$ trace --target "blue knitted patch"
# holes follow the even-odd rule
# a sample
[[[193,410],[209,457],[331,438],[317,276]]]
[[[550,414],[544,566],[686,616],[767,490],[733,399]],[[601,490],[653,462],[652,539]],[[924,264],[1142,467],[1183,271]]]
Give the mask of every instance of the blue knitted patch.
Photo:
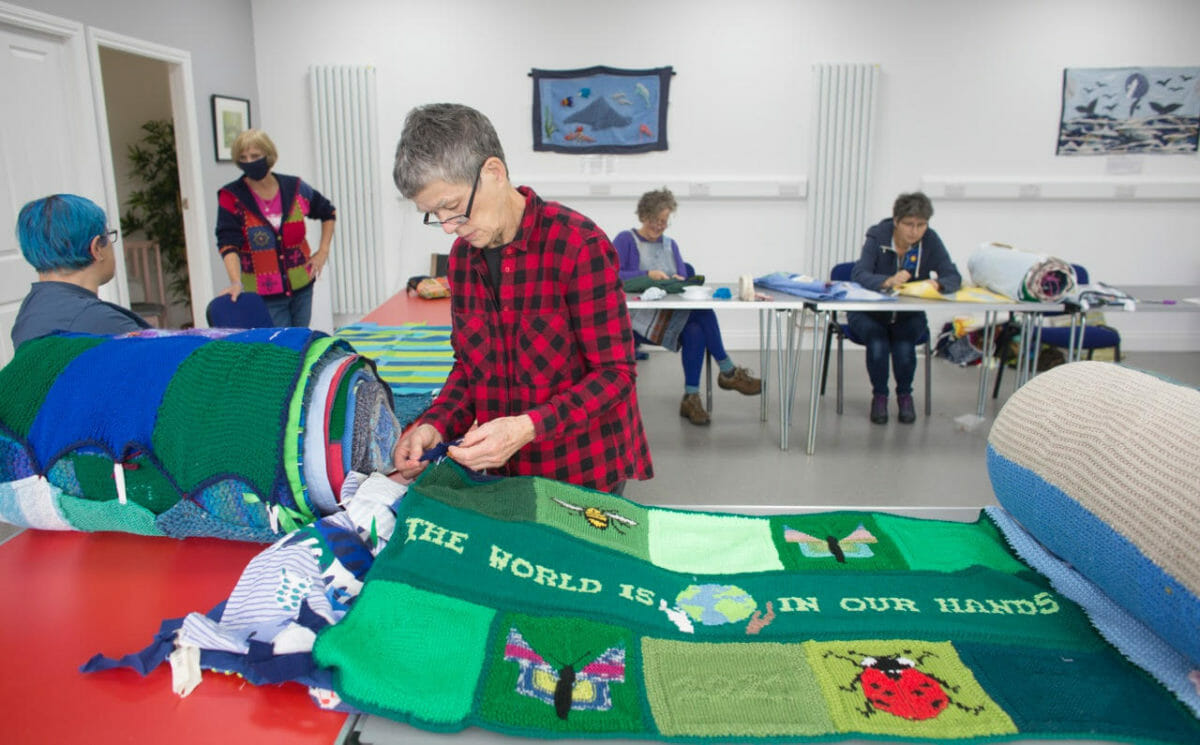
[[[987,451],[988,471],[998,502],[1050,551],[1069,563],[1127,610],[1200,667],[1200,599],[1177,580],[1147,558],[1138,547],[1063,491],[1029,469],[1002,456],[989,444]]]

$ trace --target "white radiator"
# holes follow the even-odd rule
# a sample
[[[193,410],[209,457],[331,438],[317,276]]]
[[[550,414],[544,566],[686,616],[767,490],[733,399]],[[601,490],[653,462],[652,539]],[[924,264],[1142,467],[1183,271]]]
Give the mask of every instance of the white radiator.
[[[317,167],[314,186],[331,200],[337,209],[336,229],[330,258],[325,274],[332,287],[332,309],[335,314],[366,313],[385,300],[384,271],[381,259],[381,201],[379,192],[377,118],[375,68],[368,66],[310,66],[309,73],[313,120],[317,149]]]
[[[834,264],[857,259],[868,226],[867,202],[870,173],[875,101],[879,66],[874,64],[819,64],[813,66],[813,145],[809,178],[808,245],[810,256],[805,270],[815,278],[827,278]]]

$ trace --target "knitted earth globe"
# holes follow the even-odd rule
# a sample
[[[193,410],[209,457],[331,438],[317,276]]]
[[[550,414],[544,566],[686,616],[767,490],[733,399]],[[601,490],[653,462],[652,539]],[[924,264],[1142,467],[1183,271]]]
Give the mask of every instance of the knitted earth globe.
[[[747,592],[734,585],[705,584],[689,586],[676,596],[676,606],[685,612],[694,621],[710,626],[737,623],[746,619],[757,609],[757,603]]]

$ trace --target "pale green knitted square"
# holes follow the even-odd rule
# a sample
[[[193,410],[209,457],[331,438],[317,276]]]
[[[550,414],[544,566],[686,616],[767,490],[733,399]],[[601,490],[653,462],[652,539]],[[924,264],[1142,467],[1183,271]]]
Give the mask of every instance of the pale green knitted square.
[[[665,736],[752,737],[828,735],[836,731],[802,645],[774,643],[699,643],[643,638],[642,649],[646,695],[656,727]]]
[[[334,668],[335,687],[345,699],[363,710],[405,720],[411,717],[434,729],[455,728],[472,713],[474,693],[483,665],[494,610],[453,598],[428,592],[401,583],[379,580],[367,583],[353,608],[342,621],[325,629],[314,644],[313,655],[319,666]]]
[[[673,571],[702,574],[724,574],[784,570],[773,541],[769,519],[651,509],[648,513],[650,559],[654,564]]]

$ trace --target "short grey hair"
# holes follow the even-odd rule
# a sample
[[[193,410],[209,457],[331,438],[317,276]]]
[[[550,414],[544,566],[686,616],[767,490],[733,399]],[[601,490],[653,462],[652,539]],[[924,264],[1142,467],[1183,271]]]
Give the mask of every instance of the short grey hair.
[[[900,194],[896,199],[893,206],[893,219],[897,222],[906,217],[917,217],[927,222],[932,217],[934,210],[930,199],[922,192],[917,192]]]
[[[637,215],[640,220],[647,222],[656,218],[664,209],[673,212],[677,209],[677,202],[672,192],[665,185],[662,189],[650,191],[643,194],[639,200],[637,207]]]
[[[495,130],[489,119],[477,110],[461,104],[435,103],[414,108],[408,113],[396,151],[393,173],[394,182],[405,199],[412,199],[428,185],[437,179],[452,184],[471,184],[485,161],[492,156],[504,161],[503,150]]]

